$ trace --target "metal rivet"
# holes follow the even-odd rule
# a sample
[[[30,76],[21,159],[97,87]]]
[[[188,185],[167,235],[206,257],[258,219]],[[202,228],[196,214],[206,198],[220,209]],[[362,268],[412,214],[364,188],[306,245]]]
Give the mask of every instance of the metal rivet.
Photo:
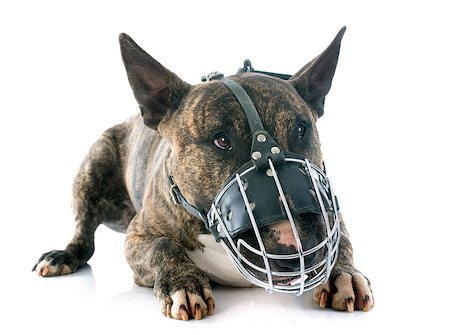
[[[271,169],[267,169],[266,171],[266,175],[270,177],[274,176],[273,175],[273,171]]]
[[[280,152],[280,148],[278,147],[272,147],[271,149],[271,153],[274,154],[279,154]]]
[[[257,160],[261,158],[262,156],[260,152],[258,151],[256,151],[252,153],[252,159]]]
[[[220,233],[222,229],[222,228],[221,224],[217,224],[216,228],[217,232],[219,232]]]
[[[266,141],[266,136],[263,134],[258,134],[256,138],[258,142],[262,143]]]
[[[252,202],[249,204],[252,211],[255,209],[256,205],[256,204]]]

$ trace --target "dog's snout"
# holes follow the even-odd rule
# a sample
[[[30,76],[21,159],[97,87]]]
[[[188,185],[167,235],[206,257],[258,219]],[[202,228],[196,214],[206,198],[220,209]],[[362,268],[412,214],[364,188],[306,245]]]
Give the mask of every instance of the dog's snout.
[[[322,226],[315,223],[319,222],[316,215],[307,215],[298,219],[300,220],[296,222],[294,228],[288,220],[284,220],[277,223],[273,227],[277,233],[278,240],[275,242],[285,251],[284,254],[306,253],[303,257],[305,269],[312,266],[317,262],[319,256],[317,252],[308,253],[308,250],[317,246],[324,237],[320,228]],[[298,271],[300,268],[299,258],[295,258],[291,259],[280,259],[274,260],[274,265],[282,271]]]
[[[284,220],[275,224],[273,228],[278,234],[278,239],[277,243],[281,245],[283,245],[287,247],[294,247],[297,251],[298,249],[298,243],[290,222],[288,220]]]

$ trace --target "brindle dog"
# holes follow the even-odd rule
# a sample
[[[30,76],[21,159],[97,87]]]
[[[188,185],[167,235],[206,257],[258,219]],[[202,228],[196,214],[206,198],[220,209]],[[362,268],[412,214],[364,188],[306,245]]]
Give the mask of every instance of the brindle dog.
[[[127,35],[121,34],[119,38],[122,56],[130,84],[142,112],[107,130],[93,146],[82,164],[73,186],[73,207],[77,224],[74,236],[64,251],[56,250],[43,254],[34,267],[38,274],[45,277],[72,273],[87,263],[94,251],[94,232],[101,223],[121,232],[126,232],[125,256],[133,271],[136,284],[153,288],[164,315],[178,319],[200,319],[213,312],[215,305],[209,279],[232,286],[251,286],[232,269],[219,244],[212,243],[204,229],[203,223],[171,200],[168,179],[170,174],[189,203],[207,212],[215,195],[230,174],[249,160],[251,134],[244,111],[232,93],[217,80],[193,86],[189,85],[152,58]],[[323,114],[324,100],[330,88],[338,58],[344,27],[327,49],[288,80],[252,73],[239,74],[231,77],[245,89],[254,103],[267,130],[283,150],[302,154],[317,166],[324,167],[316,122]],[[354,267],[350,242],[341,216],[342,235],[337,260],[328,283],[320,285],[314,292],[314,299],[322,308],[330,306],[338,310],[370,310],[374,303],[369,281]],[[261,234],[274,251],[288,247],[293,239],[293,234],[283,221],[263,229]],[[316,219],[312,216],[295,219],[300,233],[303,237],[314,236]],[[208,263],[207,253],[213,249],[215,260]]]

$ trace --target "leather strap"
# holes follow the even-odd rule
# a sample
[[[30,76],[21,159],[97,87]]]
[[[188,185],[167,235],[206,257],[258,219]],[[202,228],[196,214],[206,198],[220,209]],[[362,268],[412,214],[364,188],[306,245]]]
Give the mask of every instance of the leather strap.
[[[228,78],[220,77],[217,80],[224,84],[233,93],[245,112],[252,135],[251,159],[257,170],[269,169],[268,161],[270,158],[275,165],[281,165],[285,163],[285,157],[279,146],[268,132],[264,128],[258,112],[255,107],[251,99],[243,87],[238,83]]]
[[[233,80],[226,78],[222,78],[218,80],[229,88],[232,93],[233,93],[244,110],[250,127],[251,133],[253,134],[258,131],[264,130],[263,124],[255,107],[251,99],[248,95],[244,88],[239,84]]]
[[[191,214],[197,218],[205,223],[205,226],[207,226],[207,221],[206,214],[197,208],[192,205],[185,199],[180,190],[174,181],[172,176],[168,175],[168,180],[170,188],[170,195],[173,201],[176,205],[180,204]]]

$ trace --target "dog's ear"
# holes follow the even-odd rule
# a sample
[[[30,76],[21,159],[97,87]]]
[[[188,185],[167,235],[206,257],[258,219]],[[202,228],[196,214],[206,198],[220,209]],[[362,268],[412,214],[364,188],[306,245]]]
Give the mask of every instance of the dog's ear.
[[[320,118],[324,112],[324,105],[325,97],[329,92],[337,64],[340,48],[341,41],[346,29],[345,25],[339,32],[328,48],[315,58],[289,79],[303,99],[316,111]]]
[[[191,86],[182,80],[163,66],[149,55],[142,49],[127,35],[122,33],[119,37],[121,51],[123,62],[125,66],[129,82],[133,91],[135,97],[140,107],[144,123],[153,129],[157,129],[159,123],[169,111],[177,109],[183,98],[189,90]]]

